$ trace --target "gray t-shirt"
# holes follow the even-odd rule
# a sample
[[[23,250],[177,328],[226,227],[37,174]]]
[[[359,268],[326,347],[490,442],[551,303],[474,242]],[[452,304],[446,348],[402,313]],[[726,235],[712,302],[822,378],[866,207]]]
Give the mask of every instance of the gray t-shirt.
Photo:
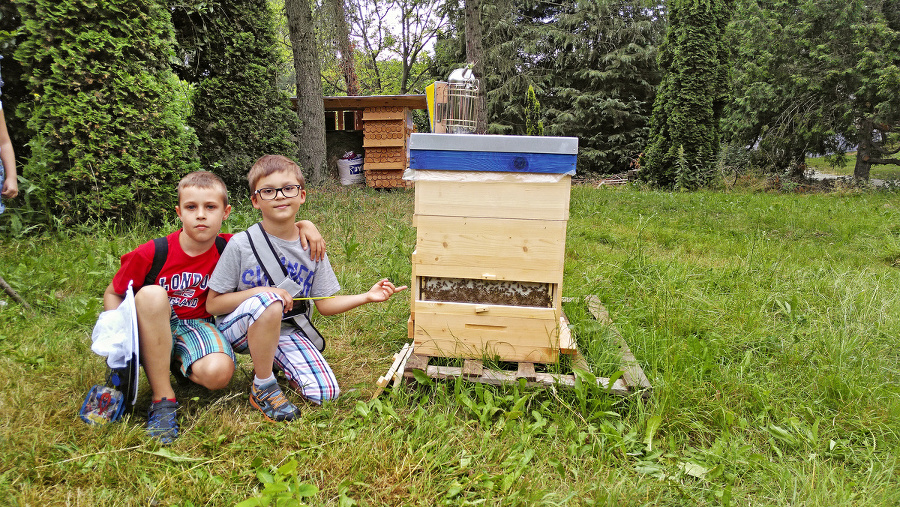
[[[269,281],[251,249],[248,235],[246,231],[236,234],[231,238],[223,252],[209,280],[209,288],[219,293],[240,291],[259,286],[270,286]],[[286,268],[291,279],[302,287],[302,294],[295,294],[294,297],[325,297],[333,295],[340,290],[340,285],[331,267],[326,253],[322,261],[315,262],[310,259],[308,252],[302,249],[300,241],[288,241],[269,235],[270,240],[281,262]],[[267,248],[266,244],[257,246]]]

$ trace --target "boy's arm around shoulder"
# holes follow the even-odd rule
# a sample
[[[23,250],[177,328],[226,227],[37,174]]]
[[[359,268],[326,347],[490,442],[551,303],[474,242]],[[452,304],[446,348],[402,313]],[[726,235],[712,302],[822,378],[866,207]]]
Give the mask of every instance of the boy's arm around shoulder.
[[[406,290],[406,286],[397,287],[387,279],[383,279],[378,282],[366,293],[351,295],[339,295],[332,298],[315,300],[316,308],[320,314],[327,316],[338,314],[368,303],[387,301],[393,294]]]

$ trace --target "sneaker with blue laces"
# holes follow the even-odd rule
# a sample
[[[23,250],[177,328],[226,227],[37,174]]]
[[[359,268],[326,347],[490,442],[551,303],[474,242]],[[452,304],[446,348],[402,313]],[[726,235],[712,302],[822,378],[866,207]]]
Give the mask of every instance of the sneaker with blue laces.
[[[258,388],[255,384],[251,384],[250,402],[254,407],[261,411],[268,420],[277,422],[290,421],[300,416],[300,409],[292,404],[285,396],[275,380]]]
[[[159,440],[162,444],[166,445],[170,444],[178,437],[179,429],[177,418],[177,411],[179,404],[175,401],[164,398],[157,402],[152,402],[148,414],[147,432],[150,436]]]

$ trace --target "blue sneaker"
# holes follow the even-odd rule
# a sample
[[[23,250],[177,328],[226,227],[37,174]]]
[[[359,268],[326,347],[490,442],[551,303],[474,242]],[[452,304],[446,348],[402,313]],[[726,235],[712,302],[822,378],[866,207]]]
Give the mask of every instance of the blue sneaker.
[[[158,402],[152,402],[148,414],[147,433],[152,437],[157,439],[164,445],[170,444],[178,437],[179,429],[176,412],[180,405],[175,401],[164,398]]]
[[[268,420],[277,422],[290,421],[300,416],[300,409],[295,406],[287,400],[276,381],[273,381],[268,384],[257,388],[255,384],[251,384],[250,402],[254,407],[261,411]]]

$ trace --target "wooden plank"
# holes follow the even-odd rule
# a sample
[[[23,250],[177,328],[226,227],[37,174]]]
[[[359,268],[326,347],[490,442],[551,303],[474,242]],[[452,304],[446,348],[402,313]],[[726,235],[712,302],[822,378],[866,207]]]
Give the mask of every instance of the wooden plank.
[[[382,393],[384,389],[394,378],[401,364],[405,364],[412,350],[412,343],[406,343],[398,353],[393,356],[394,360],[387,373],[376,381],[377,390],[373,394],[372,399],[376,398]]]
[[[364,170],[405,170],[406,164],[402,162],[364,162],[363,167]]]
[[[571,177],[565,177],[555,183],[532,183],[515,181],[515,175],[502,175],[503,181],[489,182],[440,181],[421,180],[416,182],[415,205],[415,214],[424,215],[509,218],[545,220],[568,220],[569,212]]]
[[[440,302],[436,301],[425,301],[417,300],[412,303],[418,316],[419,312],[452,316],[465,317],[464,322],[471,323],[479,323],[483,322],[487,325],[495,324],[494,320],[504,318],[534,320],[541,321],[541,329],[553,328],[555,332],[560,313],[556,308],[493,305],[476,303]]]
[[[480,359],[487,358],[515,362],[521,361],[543,363],[553,363],[558,361],[559,355],[559,349],[554,347],[514,344],[504,341],[486,339],[476,341],[472,339],[467,342],[462,342],[453,338],[435,338],[417,334],[414,338],[416,350],[422,353],[437,357],[443,357],[473,359]]]
[[[481,267],[473,276],[462,276],[466,278],[476,278],[501,272],[521,271],[544,272],[548,283],[562,273],[564,266],[566,221],[508,219],[502,220],[487,218],[416,215],[417,234],[415,262],[445,266]]]
[[[408,108],[400,111],[374,111],[370,109],[364,110],[363,117],[363,121],[399,120],[405,123],[408,113]]]
[[[462,368],[462,376],[467,379],[481,377],[483,370],[483,363],[479,360],[469,359],[465,360]]]
[[[407,107],[417,109],[427,109],[426,95],[422,94],[417,94],[413,95],[390,95],[368,96],[331,96],[323,97],[324,110],[337,110],[360,109],[375,107],[389,106],[398,107]],[[295,107],[296,109],[296,98],[292,98]]]
[[[577,155],[537,153],[515,153],[476,151],[454,151],[422,150],[412,149],[410,153],[410,167],[419,170],[444,170],[532,173],[575,174]]]
[[[523,378],[529,381],[534,381],[536,378],[534,363],[528,362],[518,362],[518,369],[516,374],[516,378]]]
[[[417,269],[418,276],[427,277],[452,278],[464,278],[484,280],[499,280],[561,284],[563,280],[563,272],[561,271],[555,273],[539,267],[523,266],[492,266],[490,270],[485,270],[484,266],[474,265],[444,265],[428,263],[418,254],[413,254],[410,261]]]
[[[623,372],[623,377],[627,385],[643,390],[651,389],[652,386],[624,339],[614,325],[607,311],[599,299],[595,294],[584,297],[589,311],[597,321],[607,324],[610,328],[611,334],[619,349],[621,357],[621,365]]]
[[[485,369],[480,377],[470,378],[471,381],[492,385],[512,384],[517,382],[517,372],[501,370]],[[553,386],[572,387],[576,384],[574,375],[536,373],[534,381],[528,381],[527,386],[533,386],[548,387]],[[462,368],[442,366],[428,366],[426,373],[430,378],[445,380],[462,376]],[[619,379],[611,385],[610,393],[625,396],[631,394],[631,390]],[[599,386],[608,390],[610,383],[608,378],[598,377],[597,382]]]
[[[423,371],[427,369],[430,358],[429,356],[421,354],[420,355],[416,349],[415,353],[411,354],[406,364],[405,371],[410,372],[417,369]]]
[[[591,371],[591,369],[584,357],[582,354],[577,354],[573,357],[572,364],[573,369],[579,369],[585,371]]]
[[[414,301],[413,306],[416,316],[413,332],[417,350],[429,355],[443,357],[475,358],[494,357],[509,361],[556,362],[559,353],[558,338],[558,310],[551,308],[527,307],[422,301]]]
[[[560,316],[559,327],[559,339],[560,353],[569,355],[578,353],[577,346],[569,327],[569,322],[564,313]]]
[[[370,147],[406,147],[406,138],[404,137],[385,139],[372,139],[368,137],[364,137],[363,142],[363,147],[367,148]]]
[[[402,380],[409,359],[413,354],[413,343],[410,343],[409,349],[398,366],[393,375],[393,383],[394,387],[398,386]]]

